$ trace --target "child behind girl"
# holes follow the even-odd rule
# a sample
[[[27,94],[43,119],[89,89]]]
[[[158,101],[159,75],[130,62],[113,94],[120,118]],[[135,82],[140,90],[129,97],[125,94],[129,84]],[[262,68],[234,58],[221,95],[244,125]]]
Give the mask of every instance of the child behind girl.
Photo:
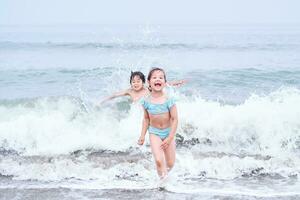
[[[145,81],[145,77],[143,73],[138,71],[134,71],[136,72],[131,72],[130,81],[131,88],[115,93],[102,101],[103,102],[119,97],[124,96],[129,96],[132,101],[132,102],[136,102],[144,96],[148,94],[150,92],[144,87]]]
[[[145,77],[143,73],[139,71],[134,71],[136,72],[131,72],[130,81],[131,88],[130,88],[126,90],[115,93],[112,95],[103,100],[102,103],[109,100],[119,97],[125,96],[129,96],[132,101],[132,102],[136,102],[140,100],[143,97],[148,95],[149,94],[149,90],[148,89],[144,87],[145,81]],[[173,86],[180,86],[186,82],[185,80],[180,80],[176,81],[172,81],[168,83],[168,85]]]
[[[141,101],[142,105],[144,109],[144,117],[142,125],[142,129],[138,144],[143,145],[145,139],[145,135],[148,129],[149,134],[151,150],[156,164],[157,172],[160,178],[163,179],[165,178],[174,165],[175,161],[175,143],[174,139],[177,127],[178,122],[177,109],[173,98],[168,97],[163,91],[163,90],[166,85],[166,76],[164,70],[160,68],[153,68],[148,75],[148,81],[150,92],[150,94]]]

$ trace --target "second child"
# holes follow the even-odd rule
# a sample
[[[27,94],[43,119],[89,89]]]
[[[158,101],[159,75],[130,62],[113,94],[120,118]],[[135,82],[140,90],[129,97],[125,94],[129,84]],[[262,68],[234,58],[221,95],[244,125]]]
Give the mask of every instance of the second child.
[[[147,96],[149,93],[149,89],[144,86],[145,82],[145,76],[142,72],[138,71],[134,71],[136,72],[131,72],[130,79],[130,88],[113,94],[102,101],[102,103],[115,98],[125,96],[129,96],[132,102],[138,102],[141,98]],[[178,87],[186,83],[186,81],[184,80],[176,80],[168,82],[169,87],[170,86],[174,86]]]

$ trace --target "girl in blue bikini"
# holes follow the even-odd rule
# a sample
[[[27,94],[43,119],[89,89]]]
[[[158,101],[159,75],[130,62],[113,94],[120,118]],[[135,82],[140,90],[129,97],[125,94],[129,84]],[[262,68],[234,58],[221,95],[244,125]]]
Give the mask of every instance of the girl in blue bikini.
[[[148,75],[148,81],[149,87],[151,91],[149,95],[143,98],[141,102],[144,109],[144,117],[142,127],[141,135],[138,141],[138,144],[143,145],[145,140],[145,136],[148,129],[149,134],[150,142],[152,153],[154,157],[157,169],[158,176],[162,179],[164,179],[169,171],[171,170],[174,165],[175,161],[175,143],[174,139],[177,127],[178,122],[177,109],[173,98],[169,98],[163,91],[163,90],[166,85],[166,78],[164,70],[160,68],[153,68]]]

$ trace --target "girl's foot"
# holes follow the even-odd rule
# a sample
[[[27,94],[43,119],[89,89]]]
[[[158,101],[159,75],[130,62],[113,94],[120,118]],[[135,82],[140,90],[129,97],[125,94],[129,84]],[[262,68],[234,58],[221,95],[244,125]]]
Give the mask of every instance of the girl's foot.
[[[158,188],[164,190],[168,181],[168,174],[165,175],[160,177],[160,179],[158,183]]]

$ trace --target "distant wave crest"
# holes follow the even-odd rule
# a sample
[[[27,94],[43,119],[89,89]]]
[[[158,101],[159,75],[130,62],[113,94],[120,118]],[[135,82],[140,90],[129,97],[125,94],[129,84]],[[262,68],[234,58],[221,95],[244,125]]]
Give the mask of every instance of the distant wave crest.
[[[268,44],[257,44],[253,43],[245,44],[212,44],[214,45],[191,43],[110,43],[88,42],[84,43],[68,42],[46,42],[42,43],[34,42],[22,42],[2,41],[0,44],[0,49],[6,50],[13,49],[60,49],[94,49],[131,50],[137,50],[158,49],[181,50],[179,49],[186,50],[200,51],[205,50],[230,50],[234,51],[253,50],[267,50],[271,51],[282,50],[295,50],[300,49],[300,44],[276,44],[272,43]]]

